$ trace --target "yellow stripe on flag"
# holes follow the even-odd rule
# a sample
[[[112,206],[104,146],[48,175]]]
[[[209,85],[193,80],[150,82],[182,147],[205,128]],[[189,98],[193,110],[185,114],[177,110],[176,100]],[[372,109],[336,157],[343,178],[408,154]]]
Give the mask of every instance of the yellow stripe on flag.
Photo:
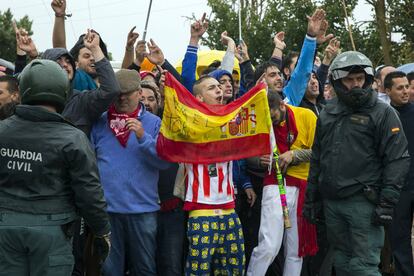
[[[262,89],[253,96],[249,98],[234,110],[221,116],[217,116],[203,113],[197,109],[184,104],[180,101],[176,90],[166,85],[165,90],[165,103],[162,123],[160,131],[165,137],[171,140],[179,142],[202,143],[220,141],[234,139],[262,134],[269,134],[271,127],[271,122],[267,99],[266,90]],[[187,96],[193,97],[191,94]]]

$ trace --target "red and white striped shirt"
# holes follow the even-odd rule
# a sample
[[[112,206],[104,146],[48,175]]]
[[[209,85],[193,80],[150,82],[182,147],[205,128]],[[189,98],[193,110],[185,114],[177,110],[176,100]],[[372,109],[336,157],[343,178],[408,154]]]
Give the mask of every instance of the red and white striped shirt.
[[[209,209],[229,209],[234,208],[234,192],[232,166],[232,162],[222,162],[224,163],[206,164],[184,164],[186,192],[185,199],[184,210]]]

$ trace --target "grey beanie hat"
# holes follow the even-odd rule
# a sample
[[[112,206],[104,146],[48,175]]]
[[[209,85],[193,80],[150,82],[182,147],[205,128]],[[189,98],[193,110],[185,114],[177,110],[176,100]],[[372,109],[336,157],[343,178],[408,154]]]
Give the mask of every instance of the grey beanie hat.
[[[140,76],[138,72],[134,70],[125,69],[121,69],[115,73],[116,77],[121,89],[121,93],[127,93],[139,90],[141,89],[141,80]]]

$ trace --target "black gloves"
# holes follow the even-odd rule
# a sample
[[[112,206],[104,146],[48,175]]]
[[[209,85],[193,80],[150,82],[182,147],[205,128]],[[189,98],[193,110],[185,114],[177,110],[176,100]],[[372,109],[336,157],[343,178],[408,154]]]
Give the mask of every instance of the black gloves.
[[[378,225],[387,226],[391,224],[394,211],[394,206],[390,204],[383,202],[382,202],[375,208],[372,221],[374,225]]]
[[[108,234],[101,236],[95,236],[93,240],[93,255],[96,255],[101,261],[102,264],[108,256],[111,245],[110,240],[110,233]]]
[[[321,198],[316,186],[310,183],[309,182],[306,191],[305,202],[303,206],[302,214],[310,223],[315,224],[320,220],[323,215],[323,209],[322,211],[323,206]]]
[[[320,220],[322,213],[322,202],[320,201],[315,202],[307,201],[304,204],[302,212],[303,217],[305,217],[311,224],[315,224]]]

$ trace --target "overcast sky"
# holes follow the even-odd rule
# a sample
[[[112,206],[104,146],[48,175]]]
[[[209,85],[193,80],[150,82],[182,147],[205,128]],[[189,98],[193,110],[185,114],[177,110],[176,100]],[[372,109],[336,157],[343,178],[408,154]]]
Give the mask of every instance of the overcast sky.
[[[150,0],[67,0],[67,13],[73,13],[72,17],[66,20],[66,34],[68,48],[73,45],[81,33],[85,32],[87,28],[91,27],[98,31],[107,45],[109,50],[113,55],[114,60],[121,61],[123,57],[127,34],[132,27],[136,26],[136,31],[142,36],[145,24],[146,15]],[[151,14],[146,38],[153,38],[162,49],[167,59],[174,64],[183,57],[189,38],[190,21],[185,17],[195,15],[199,18],[205,10],[209,14],[211,10],[207,5],[207,0],[153,0]],[[54,14],[50,6],[51,0],[0,0],[0,11],[4,12],[9,7],[15,18],[19,19],[25,15],[29,16],[33,23],[32,29],[34,33],[33,38],[39,50],[43,50],[52,47],[52,33]],[[356,20],[367,20],[371,13],[370,7],[365,4],[363,0],[359,0],[359,4],[355,12]]]

